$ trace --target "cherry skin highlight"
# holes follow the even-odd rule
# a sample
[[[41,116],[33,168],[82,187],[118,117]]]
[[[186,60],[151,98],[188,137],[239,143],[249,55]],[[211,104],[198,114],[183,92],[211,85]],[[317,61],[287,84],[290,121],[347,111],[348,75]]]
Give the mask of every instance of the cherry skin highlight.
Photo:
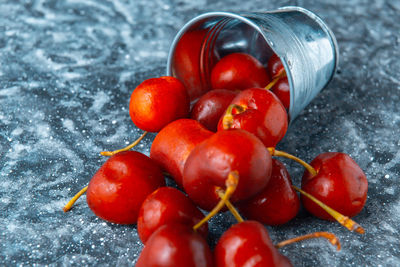
[[[129,111],[130,116],[134,124],[139,128],[145,131],[152,132],[158,132],[169,123],[177,119],[186,117],[189,115],[190,103],[188,94],[184,85],[177,78],[165,76],[166,77],[152,78],[144,81],[132,92],[130,100]]]
[[[217,267],[238,267],[242,266],[251,267],[262,267],[266,266],[283,267],[292,266],[288,258],[281,254],[278,251],[273,244],[266,229],[261,223],[254,221],[244,221],[231,227],[222,235],[217,244],[214,251],[215,265]]]
[[[237,171],[240,178],[235,191],[230,199],[233,203],[242,200],[252,197],[263,189],[268,183],[271,173],[271,155],[258,138],[251,134],[245,131],[236,129],[217,132],[194,148],[187,159],[184,169],[183,181],[184,189],[192,200],[200,207],[206,210],[211,210],[219,201],[218,189],[225,189],[225,182],[230,172]]]
[[[177,185],[183,188],[183,171],[186,160],[192,150],[200,143],[214,134],[205,128],[197,121],[190,119],[180,119],[169,124],[160,131],[155,138],[152,144],[150,152],[150,157],[157,162],[162,169],[170,174],[171,174]]]
[[[292,182],[289,174],[283,163],[273,158],[272,163],[272,172],[270,180],[268,184],[264,189],[264,190],[252,198],[240,203],[238,206],[239,210],[250,220],[255,220],[268,225],[278,225],[286,223],[296,216],[300,207],[300,200],[296,192],[292,187]]]
[[[161,170],[156,163],[145,155],[134,151],[128,151],[119,153],[111,157],[103,164],[90,181],[87,191],[87,202],[90,209],[99,217],[109,222],[121,224],[132,224],[136,223],[140,208],[142,203],[147,196],[161,186],[165,186],[165,181]]]
[[[148,196],[143,203],[140,210],[137,225],[137,229],[139,236],[143,243],[145,243],[154,231],[158,229],[159,227],[168,223],[181,223],[189,226],[193,226],[203,219],[204,215],[202,213],[189,198],[180,191],[171,187],[161,187]],[[198,229],[198,233],[205,239],[207,238],[208,230],[207,222]]]
[[[199,99],[193,107],[191,113],[191,118],[198,121],[205,127],[209,130],[215,132],[217,131],[218,122],[220,118],[223,114],[226,109],[237,94],[236,92],[230,90],[220,89],[216,89],[208,92]]]
[[[327,205],[344,215],[352,217],[358,214],[364,206],[367,198],[368,182],[364,173],[354,160],[346,154],[337,152],[327,152],[319,155],[309,164],[317,170],[317,175],[312,176],[306,171],[303,176],[302,181],[302,189]],[[327,220],[333,220],[333,218],[313,202],[302,196],[301,198],[303,206],[311,213],[317,217]]]
[[[268,90],[265,90],[261,88],[251,88],[240,92],[231,103],[231,105],[236,105],[241,107],[242,111],[239,111],[234,114],[230,122],[229,128],[242,129],[252,133],[258,137],[263,142],[266,147],[275,147],[284,136],[286,133],[288,126],[288,119],[286,110],[279,99],[272,93]],[[223,124],[224,116],[220,120],[218,127],[218,130],[226,129],[226,125]]]
[[[145,246],[140,255],[135,266],[138,267],[157,267],[161,266],[166,267],[186,267],[190,266],[197,267],[213,267],[213,259],[211,250],[205,240],[189,226],[177,223],[170,223],[159,227],[151,236],[146,243]]]
[[[253,87],[264,87],[271,81],[264,66],[255,58],[248,54],[242,53],[232,53],[222,58],[214,67],[211,72],[211,84],[213,89],[226,89],[235,91],[238,90],[242,90]]]

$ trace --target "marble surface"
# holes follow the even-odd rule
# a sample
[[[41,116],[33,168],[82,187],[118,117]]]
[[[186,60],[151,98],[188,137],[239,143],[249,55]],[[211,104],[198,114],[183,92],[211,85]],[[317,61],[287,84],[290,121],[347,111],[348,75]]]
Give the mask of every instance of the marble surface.
[[[400,266],[400,191],[399,187],[400,161],[400,1],[367,0],[335,1],[251,1],[229,0],[222,1],[160,0],[105,1],[81,0],[46,1],[41,0],[9,1],[1,0],[0,8],[0,265],[9,266],[57,265],[74,266],[128,266],[134,264],[142,248],[135,226],[123,226],[107,223],[99,219],[90,211],[83,196],[70,213],[62,213],[62,206],[88,182],[97,169],[106,159],[98,154],[100,150],[117,148],[139,136],[141,132],[131,122],[127,110],[130,92],[144,79],[165,74],[166,59],[172,39],[181,26],[192,17],[207,11],[230,11],[271,10],[281,6],[296,5],[307,8],[321,16],[335,33],[340,47],[340,63],[338,73],[328,87],[318,95],[291,126],[280,148],[308,160],[325,151],[342,151],[350,154],[366,172],[369,182],[369,193],[365,208],[355,219],[366,228],[366,234],[360,235],[349,232],[336,223],[319,220],[302,211],[296,219],[283,227],[268,227],[273,240],[279,241],[316,230],[333,231],[341,240],[343,248],[339,253],[324,240],[312,240],[287,247],[281,250],[297,266]],[[212,244],[235,220],[228,214],[222,214],[213,219],[210,226]],[[287,162],[295,184],[299,184],[302,172],[300,166]],[[137,148],[148,155],[154,135],[149,135]]]

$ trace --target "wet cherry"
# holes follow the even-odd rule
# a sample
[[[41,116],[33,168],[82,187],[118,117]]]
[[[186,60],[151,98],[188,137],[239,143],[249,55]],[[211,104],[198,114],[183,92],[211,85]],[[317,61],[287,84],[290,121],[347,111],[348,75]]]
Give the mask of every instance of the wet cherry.
[[[203,219],[204,215],[202,213],[189,198],[180,191],[171,187],[161,187],[148,196],[143,203],[140,210],[137,224],[137,228],[139,236],[143,243],[145,243],[152,233],[159,228],[159,227],[168,223],[181,223],[189,226],[193,226]],[[207,223],[205,223],[197,230],[206,240],[208,231]]]
[[[286,168],[283,163],[273,158],[272,163],[272,172],[270,180],[268,184],[264,189],[264,190],[252,198],[238,204],[239,210],[249,219],[258,221],[268,225],[279,225],[288,222],[296,216],[300,207],[300,200],[297,194],[293,188],[290,176]]]
[[[270,77],[274,77],[278,75],[280,72],[284,70],[284,67],[280,59],[277,55],[278,54],[273,54],[268,61],[267,66],[267,71],[270,76]]]
[[[169,124],[160,131],[155,138],[152,144],[150,152],[150,157],[157,162],[162,169],[170,174],[179,186],[183,188],[183,171],[186,160],[192,150],[200,143],[211,136],[213,133],[202,126],[198,121],[190,119],[180,119]]]
[[[237,129],[231,129],[217,132],[194,148],[187,159],[184,169],[183,181],[184,189],[192,200],[203,209],[210,210],[219,202],[218,189],[225,189],[225,181],[231,171],[236,170],[240,177],[236,190],[232,196],[232,202],[246,199],[253,196],[262,190],[268,183],[271,173],[271,156],[268,151],[258,138],[251,134],[245,131]]]
[[[341,247],[340,242],[334,234],[327,232],[316,232],[285,240],[275,245],[272,242],[267,231],[263,225],[256,221],[243,221],[229,228],[221,237],[218,242],[214,251],[215,265],[218,267],[237,267],[241,266],[252,267],[262,267],[266,266],[283,267],[292,266],[292,264],[288,258],[280,253],[277,249],[303,240],[318,238],[326,238],[334,247],[335,245],[338,251]]]
[[[122,224],[132,224],[136,223],[140,208],[142,203],[147,196],[158,188],[165,185],[165,181],[161,170],[156,163],[145,155],[138,152],[130,151],[119,153],[111,157],[103,164],[90,181],[87,191],[87,202],[91,210],[99,217],[110,222]]]
[[[132,92],[130,100],[129,111],[130,116],[134,124],[139,128],[145,131],[152,132],[158,132],[169,123],[177,119],[187,117],[189,113],[189,98],[185,87],[177,78],[165,76],[167,77],[153,78],[144,81]]]
[[[286,77],[279,79],[275,85],[271,88],[271,91],[279,98],[283,105],[287,110],[289,110],[290,104],[290,88],[287,77]]]
[[[218,126],[218,130],[231,129],[229,128],[242,129],[254,134],[263,142],[266,147],[275,147],[284,136],[286,133],[288,125],[288,120],[287,113],[280,100],[271,92],[262,88],[251,88],[240,92],[231,103],[226,112],[221,118]]]
[[[202,74],[205,70],[200,69],[201,55],[203,49],[206,49],[205,42],[209,35],[208,30],[192,30],[194,31],[189,31],[184,34],[179,41],[175,49],[173,60],[173,71],[177,78],[181,80],[185,84],[191,101],[196,99],[211,89],[203,83]],[[206,62],[203,64],[211,67],[215,64],[216,58],[214,54],[210,54],[209,57],[205,57]]]
[[[276,82],[274,86],[272,86],[271,91],[279,98],[286,109],[289,109],[290,103],[290,88],[287,77],[282,77]],[[268,73],[273,80],[275,78],[282,74],[283,71],[285,71],[282,63],[279,57],[275,54],[270,57],[270,58],[268,62],[267,69]]]
[[[354,160],[347,154],[336,152],[327,152],[317,156],[310,164],[318,173],[314,176],[310,175],[306,170],[302,179],[302,189],[327,205],[346,216],[352,217],[358,214],[364,206],[367,198],[368,182],[364,173]],[[301,199],[304,206],[310,213],[320,218],[333,221],[333,217],[323,210],[308,198],[302,197]]]
[[[232,226],[222,235],[217,244],[214,251],[215,265],[218,267],[233,267],[246,266],[251,267],[260,266],[275,266],[277,267],[292,266],[288,258],[279,253],[272,242],[266,229],[261,223],[254,221],[245,221]]]
[[[150,237],[140,255],[135,266],[138,267],[157,267],[161,266],[166,267],[186,267],[190,266],[197,267],[213,267],[213,259],[211,250],[205,240],[188,225],[176,223],[170,223],[159,227]]]
[[[230,90],[222,89],[215,89],[217,90],[212,90],[203,95],[196,103],[193,107],[191,113],[191,118],[198,121],[210,131],[216,132],[219,119],[222,116],[226,109],[237,94],[236,92]]]
[[[119,152],[128,151],[139,143],[145,136],[149,132],[158,132],[169,123],[175,120],[189,116],[190,104],[189,96],[183,83],[173,77],[166,76],[162,77],[148,79],[144,81],[132,92],[129,107],[129,114],[134,124],[139,128],[145,131],[139,138],[129,145],[121,149],[110,151],[102,151],[100,154],[104,156],[111,156]]]
[[[335,220],[345,227],[351,231],[355,231],[361,234],[363,234],[365,231],[362,226],[361,226],[347,216],[339,212],[324,202],[319,200],[312,194],[306,192],[292,184],[292,188],[301,193],[303,199],[307,199],[307,202],[314,203],[313,207],[320,207],[321,211],[325,211],[327,215],[331,216],[331,220]],[[269,147],[268,150],[273,156],[284,157],[295,161],[305,167],[307,173],[305,175],[308,177],[318,177],[318,170],[311,165],[307,163],[293,155],[287,153],[283,151],[276,150],[275,148]],[[324,153],[320,155],[330,154],[328,153]],[[359,168],[359,167],[355,164]]]
[[[264,87],[271,81],[264,66],[255,58],[248,54],[242,53],[232,53],[222,58],[214,67],[211,72],[211,84],[213,89],[242,90],[253,87]]]

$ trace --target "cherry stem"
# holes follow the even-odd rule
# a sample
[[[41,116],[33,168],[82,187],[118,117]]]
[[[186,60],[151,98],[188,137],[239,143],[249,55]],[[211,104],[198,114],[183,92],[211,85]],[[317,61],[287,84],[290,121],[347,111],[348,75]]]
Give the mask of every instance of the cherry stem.
[[[219,212],[224,206],[226,202],[231,196],[234,192],[237,186],[239,178],[239,175],[237,171],[231,171],[228,176],[228,177],[225,182],[226,188],[225,192],[223,196],[216,206],[199,222],[195,225],[193,226],[193,230],[195,231],[199,228],[205,223]]]
[[[279,74],[275,76],[273,80],[265,87],[266,90],[270,90],[280,79],[286,77],[287,75],[286,76],[286,72],[283,68],[283,70],[281,70]]]
[[[235,110],[240,113],[246,110],[245,109],[243,106],[242,106],[235,104],[230,104],[226,110],[226,111],[222,120],[222,125],[224,130],[230,129],[232,125],[233,117],[233,110]]]
[[[341,248],[341,245],[338,239],[333,233],[327,232],[315,232],[313,233],[312,233],[301,236],[286,240],[282,241],[275,245],[276,248],[280,248],[287,245],[304,240],[318,238],[324,238],[328,240],[332,245],[337,247],[338,252]]]
[[[238,222],[239,223],[244,221],[244,220],[241,216],[237,210],[232,204],[229,200],[226,200],[225,204],[230,211],[231,213],[235,218]],[[217,191],[217,192],[220,198],[222,199],[225,193],[222,189],[218,190]]]
[[[131,149],[136,146],[136,145],[140,143],[141,140],[145,137],[148,132],[146,130],[139,138],[129,145],[124,148],[118,150],[110,151],[104,151],[100,152],[101,155],[106,156],[112,156],[120,152],[127,151]]]
[[[293,185],[292,186],[292,187],[303,195],[311,200],[329,214],[342,225],[348,229],[348,230],[358,232],[356,233],[364,234],[365,232],[364,228],[354,221],[348,217],[342,214],[331,208],[310,194]]]
[[[283,151],[276,150],[276,149],[272,147],[267,147],[268,150],[272,156],[284,157],[290,159],[291,159],[299,163],[300,164],[313,176],[317,175],[317,171],[309,164],[299,158],[295,156],[290,154]]]
[[[81,196],[87,191],[88,186],[87,186],[83,188],[64,206],[63,210],[64,212],[68,212],[72,207],[73,205],[80,197]]]

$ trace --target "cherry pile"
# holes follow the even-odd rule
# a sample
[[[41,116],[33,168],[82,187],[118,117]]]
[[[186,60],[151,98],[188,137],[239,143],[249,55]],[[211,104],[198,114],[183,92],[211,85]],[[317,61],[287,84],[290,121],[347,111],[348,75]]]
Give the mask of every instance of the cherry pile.
[[[121,224],[137,224],[138,235],[145,245],[135,266],[292,266],[290,260],[279,252],[279,247],[309,238],[324,237],[340,250],[340,243],[332,233],[318,232],[273,244],[264,225],[280,225],[288,222],[296,216],[301,205],[314,216],[327,220],[335,220],[350,230],[364,234],[364,229],[350,218],[358,214],[366,202],[368,184],[365,174],[350,156],[339,152],[321,153],[309,164],[290,154],[274,149],[286,133],[288,126],[288,111],[290,104],[290,92],[285,70],[278,56],[271,56],[266,66],[250,55],[243,53],[232,53],[219,60],[212,69],[210,77],[210,90],[195,100],[201,90],[195,79],[189,79],[189,70],[197,70],[189,56],[177,55],[187,59],[178,68],[183,69],[190,82],[172,77],[162,77],[145,80],[130,95],[129,114],[134,124],[145,132],[140,138],[127,147],[119,150],[100,152],[106,156],[111,156],[99,169],[88,184],[63,209],[67,212],[79,197],[87,191],[87,205],[97,216],[109,222]],[[212,252],[207,242],[208,227],[207,222],[212,216],[225,209],[229,210],[238,222],[223,233]],[[306,168],[299,188],[293,185],[287,167],[275,157],[285,157],[296,161]],[[150,157],[131,150],[148,132],[158,132],[151,146]],[[174,180],[179,189],[165,186],[165,176]],[[191,53],[183,43],[180,53]],[[205,217],[202,211],[209,211]]]

